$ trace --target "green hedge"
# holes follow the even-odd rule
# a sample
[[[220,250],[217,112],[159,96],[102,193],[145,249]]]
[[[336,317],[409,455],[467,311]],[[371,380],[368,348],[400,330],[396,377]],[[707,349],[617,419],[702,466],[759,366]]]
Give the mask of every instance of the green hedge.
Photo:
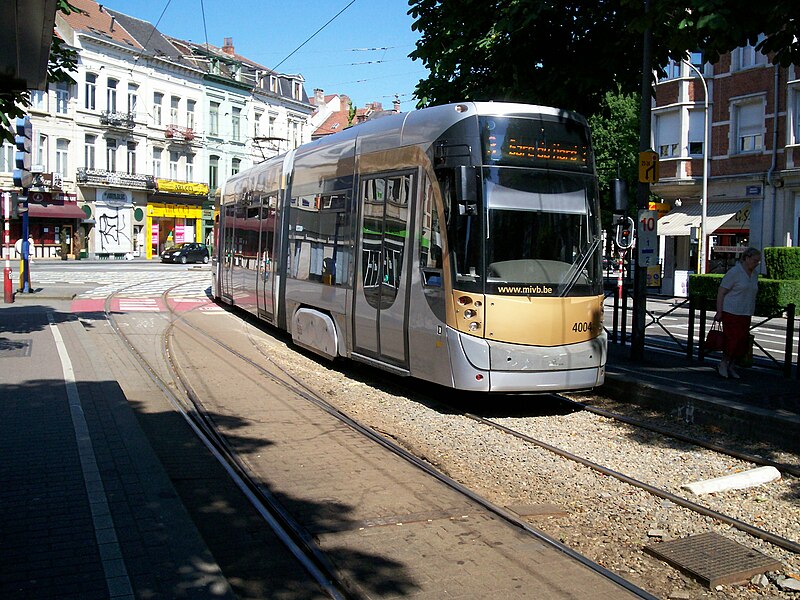
[[[796,280],[800,279],[800,247],[768,247],[764,249],[762,254],[767,271],[767,276],[772,279],[779,280]]]
[[[759,287],[756,301],[757,307],[757,314],[766,316],[791,304],[800,307],[800,279],[794,280],[778,280],[759,277]],[[719,285],[724,275],[719,274],[711,274],[699,275],[689,275],[689,296],[694,300],[706,299],[712,302],[710,309],[714,310]]]

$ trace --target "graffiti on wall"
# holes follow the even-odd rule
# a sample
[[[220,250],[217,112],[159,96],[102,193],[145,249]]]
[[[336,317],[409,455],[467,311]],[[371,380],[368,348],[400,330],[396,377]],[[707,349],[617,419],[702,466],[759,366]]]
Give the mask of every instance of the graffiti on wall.
[[[132,224],[132,208],[103,205],[97,204],[96,249],[98,253],[128,253],[133,251],[131,222]]]

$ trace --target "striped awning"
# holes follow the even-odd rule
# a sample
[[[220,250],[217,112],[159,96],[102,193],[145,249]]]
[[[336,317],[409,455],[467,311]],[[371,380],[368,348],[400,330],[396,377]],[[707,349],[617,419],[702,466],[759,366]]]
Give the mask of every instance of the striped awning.
[[[707,235],[711,235],[718,229],[723,228],[749,229],[749,220],[750,202],[710,202],[707,207],[706,221]],[[701,205],[693,203],[677,207],[659,219],[657,226],[657,235],[662,236],[689,236],[692,227],[700,227],[701,221]]]

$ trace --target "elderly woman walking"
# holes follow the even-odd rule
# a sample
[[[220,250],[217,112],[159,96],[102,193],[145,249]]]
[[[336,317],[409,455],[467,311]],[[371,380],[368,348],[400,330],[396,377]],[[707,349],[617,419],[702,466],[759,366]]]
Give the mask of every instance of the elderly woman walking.
[[[761,260],[761,253],[757,248],[749,247],[744,252],[739,262],[725,274],[720,284],[716,304],[716,314],[713,321],[721,321],[724,334],[723,357],[718,366],[718,372],[722,377],[740,379],[735,367],[736,360],[746,355],[751,318],[754,313],[758,284],[758,275],[755,271]]]

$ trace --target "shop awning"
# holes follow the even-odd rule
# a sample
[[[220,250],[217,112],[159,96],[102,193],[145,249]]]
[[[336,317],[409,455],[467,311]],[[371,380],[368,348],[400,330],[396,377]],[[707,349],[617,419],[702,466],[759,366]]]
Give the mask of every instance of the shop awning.
[[[693,204],[686,206],[676,207],[657,221],[657,232],[658,236],[688,236],[692,227],[700,227],[701,221],[701,204]],[[712,234],[741,212],[744,214],[744,209],[749,209],[749,202],[718,202],[708,204],[707,209],[706,222],[707,230],[706,235]],[[732,227],[743,228],[749,228],[749,224],[744,219],[736,222]]]
[[[29,217],[42,218],[73,219],[85,219],[86,215],[83,210],[79,208],[76,204],[71,203],[57,204],[39,204],[29,203],[28,208]]]

